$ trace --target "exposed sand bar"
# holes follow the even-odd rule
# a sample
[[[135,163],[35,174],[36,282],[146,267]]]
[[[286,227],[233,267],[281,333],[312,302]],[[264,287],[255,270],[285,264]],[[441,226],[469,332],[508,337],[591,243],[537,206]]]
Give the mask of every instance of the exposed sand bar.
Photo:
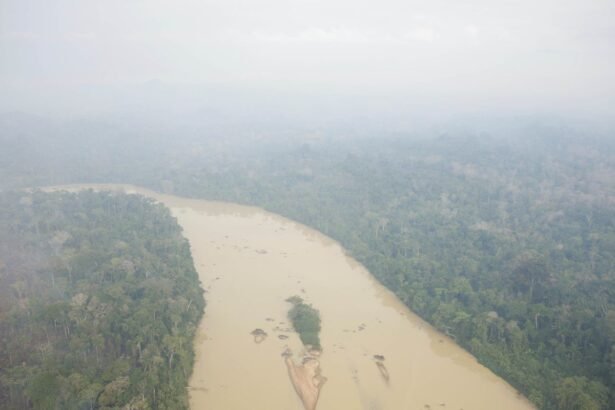
[[[129,186],[105,185],[88,185],[69,188],[121,189],[146,195],[164,203],[178,219],[190,244],[208,304],[195,343],[197,358],[190,384],[191,409],[226,410],[300,410],[304,407],[289,378],[285,357],[280,356],[287,347],[298,354],[303,348],[286,317],[289,306],[285,299],[293,295],[299,295],[320,310],[322,320],[320,370],[327,380],[318,397],[317,410],[362,409],[416,409],[517,410],[534,408],[505,382],[480,364],[473,357],[412,313],[389,291],[377,282],[363,266],[347,256],[336,242],[307,227],[257,208],[224,203],[179,198]],[[251,332],[257,327],[269,335],[258,344]],[[375,355],[385,356],[386,374],[374,360]]]
[[[316,410],[317,405],[321,389],[326,381],[326,378],[322,376],[318,359],[308,354],[303,357],[302,361],[299,365],[293,360],[291,351],[288,348],[283,354],[284,359],[290,380],[296,392],[303,404],[305,410]]]

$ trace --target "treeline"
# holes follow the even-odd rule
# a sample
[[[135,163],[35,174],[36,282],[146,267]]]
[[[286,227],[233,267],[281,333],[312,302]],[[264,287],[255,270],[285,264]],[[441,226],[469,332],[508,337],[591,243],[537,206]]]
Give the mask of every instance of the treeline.
[[[166,208],[138,196],[87,191],[76,193],[13,192],[0,192],[0,408],[13,409],[176,409],[187,408],[187,384],[194,358],[192,340],[204,306],[204,302],[188,245],[179,227]]]
[[[30,160],[26,147],[10,157],[24,172],[0,168],[8,185],[69,182],[125,182],[143,185],[156,190],[194,197],[223,200],[258,205],[311,226],[338,240],[409,307],[459,343],[543,409],[615,409],[615,141],[611,138],[593,138],[565,129],[537,125],[511,132],[505,137],[445,135],[436,138],[414,139],[403,136],[375,136],[361,139],[329,137],[321,133],[302,139],[270,142],[267,138],[236,144],[208,139],[160,139],[161,146],[148,146],[150,155],[131,154],[124,148],[121,160],[110,158],[103,168],[87,161],[89,153],[77,139],[71,139],[71,152],[79,151],[87,172],[61,167],[61,146],[52,148],[55,155],[46,162]],[[128,148],[140,140],[127,137],[117,141]],[[33,130],[28,136],[31,143],[45,136]],[[9,142],[14,136],[5,127],[4,138]],[[114,129],[103,132],[112,141]],[[102,144],[107,153],[115,148]],[[47,158],[40,151],[35,158]]]
[[[463,346],[543,409],[605,409],[615,407],[615,226],[615,152],[611,142],[541,136],[510,141],[483,138],[447,138],[418,141],[401,139],[306,143],[282,152],[243,158],[241,162],[227,161],[226,167],[187,169],[167,173],[154,189],[172,188],[181,194],[256,204],[316,228],[340,241],[362,263],[413,310]]]

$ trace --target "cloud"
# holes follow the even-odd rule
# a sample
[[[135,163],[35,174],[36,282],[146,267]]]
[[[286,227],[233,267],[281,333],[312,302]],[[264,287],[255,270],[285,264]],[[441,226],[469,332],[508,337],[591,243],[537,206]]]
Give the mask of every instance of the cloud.
[[[7,39],[20,41],[21,40],[32,41],[41,39],[42,37],[40,34],[33,31],[9,31],[6,35]]]
[[[471,24],[464,26],[464,31],[467,36],[473,39],[477,39],[478,38],[480,33],[480,29],[475,25]]]
[[[257,30],[242,36],[245,40],[263,43],[292,44],[309,43],[364,43],[370,40],[369,36],[364,35],[363,33],[345,28],[333,28],[312,27],[292,33],[284,32],[276,32],[261,30]]]
[[[405,38],[416,40],[423,42],[431,43],[435,41],[438,35],[436,31],[432,28],[426,27],[418,27],[406,33]]]
[[[96,39],[97,39],[97,35],[93,32],[80,32],[72,31],[64,34],[64,39],[71,42],[90,42]]]
[[[395,32],[376,30],[361,30],[342,27],[329,28],[319,27],[310,27],[304,30],[293,32],[278,32],[263,30],[256,30],[249,33],[235,33],[236,38],[247,42],[284,45],[307,45],[312,44],[316,45],[337,44],[342,45],[346,44],[351,45],[406,45],[418,42],[431,43],[438,39],[438,34],[435,29],[427,27],[421,27]]]
[[[246,0],[111,0],[97,3],[68,0],[1,0],[3,11],[0,15],[0,85],[64,83],[134,83],[157,77],[166,82],[228,84],[314,91],[368,93],[420,95],[424,99],[436,95],[459,104],[470,104],[477,99],[511,101],[520,106],[531,104],[549,106],[566,103],[576,106],[615,99],[615,54],[611,52],[615,41],[614,1],[560,0],[494,2],[490,0],[383,0],[377,4],[370,0],[264,0],[257,2]]]

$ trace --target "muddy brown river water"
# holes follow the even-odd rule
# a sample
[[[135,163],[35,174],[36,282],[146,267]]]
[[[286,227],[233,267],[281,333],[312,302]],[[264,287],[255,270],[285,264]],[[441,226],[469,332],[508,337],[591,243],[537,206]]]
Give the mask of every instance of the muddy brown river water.
[[[259,208],[169,196],[130,186],[108,185],[73,185],[66,187],[72,190],[88,188],[134,192],[156,199],[170,208],[190,243],[195,265],[206,294],[207,307],[195,339],[196,361],[190,384],[190,405],[193,410],[302,410],[303,406],[291,384],[282,353],[289,347],[296,362],[304,348],[286,317],[290,305],[284,299],[298,294],[320,311],[322,322],[321,340],[323,351],[319,359],[322,374],[327,380],[322,388],[317,408],[321,410],[390,409],[518,410],[535,408],[503,380],[478,363],[476,359],[408,310],[392,293],[376,281],[364,267],[348,256],[337,242],[307,227]],[[267,335],[256,343],[252,331],[262,329]],[[385,360],[375,360],[374,355],[382,355]]]

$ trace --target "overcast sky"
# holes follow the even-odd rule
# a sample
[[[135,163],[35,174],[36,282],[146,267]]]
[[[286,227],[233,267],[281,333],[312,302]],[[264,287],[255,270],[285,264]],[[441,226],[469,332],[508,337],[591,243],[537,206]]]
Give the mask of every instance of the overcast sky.
[[[0,0],[0,89],[36,96],[36,91],[68,89],[77,86],[112,86],[136,84],[154,79],[171,84],[200,84],[316,93],[323,92],[367,96],[396,96],[412,101],[429,100],[456,106],[518,108],[567,112],[578,109],[603,115],[615,114],[615,0],[377,0],[106,0],[102,1],[66,0]]]

